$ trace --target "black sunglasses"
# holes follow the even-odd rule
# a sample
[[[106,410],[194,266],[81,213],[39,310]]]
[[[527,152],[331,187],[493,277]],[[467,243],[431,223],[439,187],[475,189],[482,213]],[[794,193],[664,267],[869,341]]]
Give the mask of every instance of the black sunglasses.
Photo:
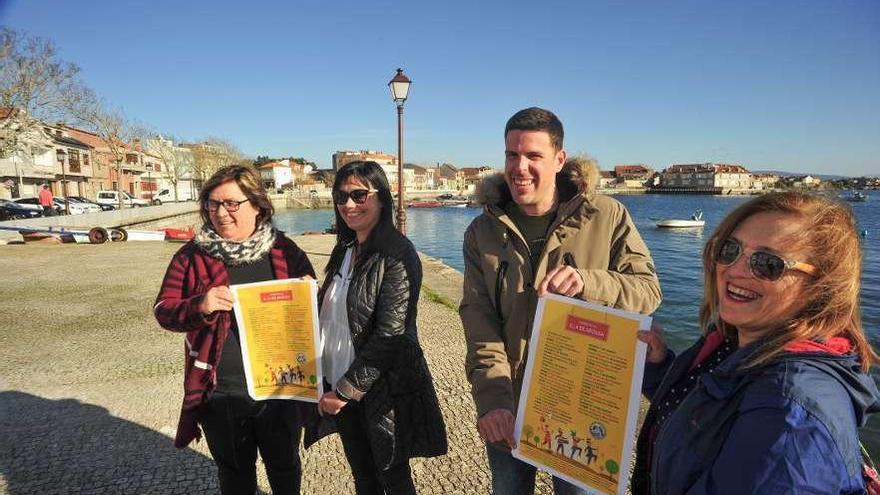
[[[355,204],[364,204],[371,193],[378,192],[375,190],[369,189],[355,189],[349,192],[338,190],[332,192],[332,196],[333,200],[336,205],[345,205],[350,197]]]
[[[216,212],[222,205],[228,213],[232,213],[237,212],[242,204],[249,201],[249,199],[245,199],[240,201],[230,200],[219,201],[208,199],[206,203],[206,207],[208,211],[212,212]]]
[[[764,251],[755,251],[749,256],[748,265],[751,273],[757,278],[769,281],[777,281],[783,276],[786,270],[796,270],[814,276],[817,272],[816,267],[806,263],[785,259],[775,254]],[[738,239],[728,238],[722,242],[716,252],[715,262],[725,266],[733,265],[745,251]]]

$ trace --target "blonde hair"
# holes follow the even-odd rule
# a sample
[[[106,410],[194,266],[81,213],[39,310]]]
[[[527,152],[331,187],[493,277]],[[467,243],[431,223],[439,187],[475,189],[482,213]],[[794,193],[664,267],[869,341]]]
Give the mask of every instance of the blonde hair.
[[[745,366],[754,367],[767,362],[784,352],[787,344],[798,341],[814,341],[823,342],[832,337],[838,336],[847,338],[860,359],[863,370],[867,372],[870,366],[880,360],[865,336],[861,321],[859,300],[862,253],[854,217],[849,207],[838,201],[819,196],[795,192],[783,192],[763,195],[740,205],[721,222],[705,245],[702,258],[704,269],[704,294],[700,312],[700,323],[704,333],[711,329],[713,322],[726,336],[736,336],[736,327],[720,319],[715,257],[718,248],[744,220],[758,213],[771,212],[787,213],[799,217],[805,227],[792,240],[792,246],[802,249],[810,255],[804,261],[817,267],[817,274],[805,281],[802,296],[807,303],[794,317],[780,328],[772,329],[767,339]]]

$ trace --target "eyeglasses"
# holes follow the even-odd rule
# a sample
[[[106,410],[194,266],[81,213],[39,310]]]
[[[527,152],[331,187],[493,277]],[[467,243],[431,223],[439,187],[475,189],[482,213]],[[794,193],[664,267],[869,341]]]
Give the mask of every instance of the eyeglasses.
[[[206,207],[209,212],[216,212],[220,208],[221,204],[228,213],[233,213],[239,210],[241,205],[242,204],[249,201],[249,199],[245,199],[240,201],[230,200],[219,201],[208,199],[207,202]]]
[[[756,278],[768,281],[777,281],[783,276],[786,270],[794,270],[815,276],[818,270],[815,266],[802,262],[784,259],[777,255],[764,251],[755,251],[749,256],[748,263],[750,271]],[[728,238],[722,242],[715,255],[715,262],[725,266],[733,265],[745,251],[740,242],[732,238]]]
[[[349,192],[338,190],[332,192],[332,196],[333,200],[336,205],[345,205],[350,197],[355,204],[364,204],[371,193],[377,192],[377,190],[367,189],[355,189]]]

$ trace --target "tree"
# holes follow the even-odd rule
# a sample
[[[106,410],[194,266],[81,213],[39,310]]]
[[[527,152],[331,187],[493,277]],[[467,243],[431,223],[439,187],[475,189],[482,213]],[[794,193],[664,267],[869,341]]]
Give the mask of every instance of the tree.
[[[164,163],[166,176],[173,187],[175,201],[179,201],[178,190],[177,186],[181,177],[192,170],[193,155],[187,150],[174,145],[175,140],[171,137],[165,138],[157,133],[147,144],[149,150],[157,155]]]
[[[54,43],[46,39],[29,35],[5,27],[0,29],[0,158],[11,156],[15,165],[15,157],[21,153],[25,154],[45,147],[46,137],[42,130],[43,122],[60,120],[67,116],[70,108],[69,102],[80,99],[85,88],[77,78],[79,67],[59,59]]]
[[[613,476],[619,472],[619,466],[614,460],[608,459],[605,464],[605,468],[611,476],[613,479]]]
[[[527,444],[531,438],[532,439],[535,433],[535,431],[532,425],[528,424],[526,424],[523,429],[522,433],[524,438]],[[537,446],[537,441],[536,444]]]
[[[28,35],[3,27],[0,31],[0,106],[6,111],[0,117],[0,152],[4,155],[20,149],[19,139],[46,121],[62,119],[67,113],[68,102],[77,98],[84,88],[76,77],[80,69],[75,65],[58,59],[55,44],[46,39]]]
[[[317,169],[315,162],[310,161],[302,157],[289,157],[288,159],[292,162],[294,162],[300,164],[304,166],[309,166],[309,165],[313,167],[313,169]]]
[[[246,159],[241,151],[234,145],[222,138],[211,137],[202,142],[186,146],[191,149],[193,157],[193,172],[203,181],[205,180],[222,167],[232,164],[243,163]]]
[[[117,187],[120,210],[124,207],[122,188],[123,168],[122,164],[130,150],[140,152],[134,148],[134,143],[140,141],[146,133],[142,126],[130,119],[119,109],[109,107],[107,103],[100,99],[90,90],[85,90],[80,98],[71,102],[71,113],[79,123],[99,136],[107,149],[101,151],[105,152],[116,165],[117,177]]]

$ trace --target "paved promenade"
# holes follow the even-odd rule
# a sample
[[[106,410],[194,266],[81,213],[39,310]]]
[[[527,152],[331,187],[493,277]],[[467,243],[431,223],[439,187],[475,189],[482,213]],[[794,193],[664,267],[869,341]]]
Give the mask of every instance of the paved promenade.
[[[152,304],[170,258],[179,245],[170,243],[135,242],[98,245],[0,245],[0,350],[0,493],[13,495],[77,493],[188,494],[217,493],[215,469],[204,441],[180,451],[171,446],[182,394],[183,336],[159,329],[152,315]],[[489,493],[489,477],[483,449],[474,425],[474,411],[463,369],[464,343],[460,319],[448,303],[460,297],[461,274],[435,261],[425,260],[425,287],[419,307],[419,330],[446,420],[450,447],[449,455],[411,463],[419,493],[438,494]],[[335,435],[302,454],[304,471],[303,493],[334,494],[353,493],[351,475]],[[330,236],[308,236],[295,238],[321,273],[334,238]],[[539,479],[538,493],[551,493],[545,476]],[[260,490],[270,493],[264,474],[260,471]]]

